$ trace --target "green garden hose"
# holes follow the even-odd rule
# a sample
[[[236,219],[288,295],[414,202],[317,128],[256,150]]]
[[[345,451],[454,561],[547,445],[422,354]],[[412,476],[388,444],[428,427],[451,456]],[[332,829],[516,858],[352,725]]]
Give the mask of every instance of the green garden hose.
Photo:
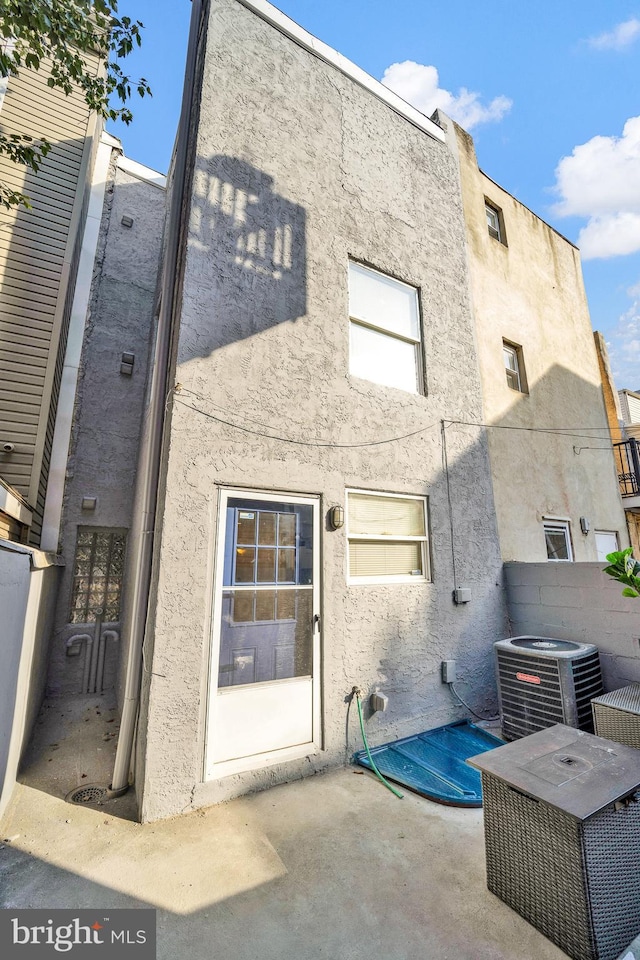
[[[355,687],[353,692],[356,698],[359,718],[362,737],[369,762],[373,771],[384,785],[399,799],[403,799],[403,794],[391,785],[379,771],[372,757],[367,740],[365,732],[359,691]]]

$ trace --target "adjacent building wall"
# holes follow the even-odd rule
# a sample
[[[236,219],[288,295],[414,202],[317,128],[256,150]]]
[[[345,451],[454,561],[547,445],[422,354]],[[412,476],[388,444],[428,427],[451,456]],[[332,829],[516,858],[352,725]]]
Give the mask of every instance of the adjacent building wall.
[[[626,390],[616,391],[610,364],[606,342],[601,334],[596,332],[594,338],[602,380],[604,397],[611,437],[614,444],[633,438],[637,440],[640,436],[640,424],[631,425],[630,399],[632,395]],[[639,498],[625,495],[622,500],[630,543],[635,556],[640,556],[640,515]],[[617,469],[624,474],[628,468],[625,454],[617,453],[620,459],[616,459]],[[629,491],[628,485],[624,483],[619,486],[625,494]],[[640,411],[640,397],[637,397],[636,402]]]
[[[622,597],[622,585],[603,574],[603,565],[596,563],[506,563],[505,568],[507,596],[512,635],[534,635],[593,643],[599,648],[606,690],[613,690],[632,682],[640,682],[640,600]]]
[[[346,699],[356,683],[366,692],[378,688],[389,696],[389,711],[369,719],[369,734],[374,743],[454,719],[460,712],[440,678],[440,660],[457,658],[461,689],[479,709],[495,709],[491,644],[506,631],[499,555],[485,433],[481,427],[482,409],[464,246],[464,227],[456,164],[445,144],[422,131],[344,73],[311,54],[235,0],[214,0],[211,5],[187,242],[174,378],[181,386],[172,397],[152,599],[152,627],[146,639],[139,779],[143,820],[165,816],[343,762],[360,741]],[[321,550],[323,603],[322,692],[323,741],[320,752],[303,760],[203,783],[204,732],[207,712],[215,542],[219,533],[218,500],[222,486],[320,496],[322,518],[334,504],[345,504],[345,487],[429,496],[432,583],[355,585],[346,584],[346,529],[331,531],[323,520]],[[421,289],[426,396],[384,387],[349,375],[348,258],[364,261]],[[289,231],[292,241],[288,261],[275,265],[270,245],[275,227]],[[471,588],[471,603],[456,606],[451,599],[455,583]],[[443,420],[462,422],[445,428],[449,477],[443,468]],[[368,447],[360,445],[396,437],[403,439]]]
[[[56,412],[75,276],[86,209],[86,186],[94,157],[96,121],[79,90],[67,97],[62,90],[47,86],[49,66],[44,62],[39,71],[23,70],[9,79],[0,114],[0,127],[6,135],[28,133],[36,139],[46,137],[53,147],[36,173],[0,157],[0,177],[9,187],[30,196],[31,210],[20,206],[0,213],[0,283],[0,444],[13,443],[12,452],[0,452],[0,474],[28,503],[33,513],[29,542],[39,546]],[[99,60],[92,57],[88,69],[98,72]]]
[[[621,401],[618,393],[615,388],[606,341],[601,333],[594,331],[594,340],[603,390],[603,395],[610,433],[613,443],[618,442],[624,439],[623,425],[624,421],[621,408]]]
[[[68,657],[66,641],[75,634],[94,634],[94,623],[69,623],[77,533],[80,526],[126,531],[130,525],[136,465],[149,357],[149,341],[153,324],[156,286],[165,211],[164,177],[122,156],[120,144],[111,137],[111,162],[108,174],[81,355],[66,480],[61,538],[61,558],[65,566],[60,585],[48,685],[49,695],[81,693],[86,646],[80,656]],[[119,638],[120,622],[103,623],[103,628],[115,631],[106,642],[104,689],[119,687],[122,655]],[[132,371],[121,369],[122,354],[134,354]],[[83,497],[96,502],[93,509],[83,508]]]
[[[11,797],[21,757],[28,740],[41,703],[45,685],[48,653],[58,581],[58,569],[52,556],[0,540],[0,609],[2,613],[2,636],[0,644],[0,817]]]
[[[505,560],[538,561],[547,559],[542,522],[545,516],[570,520],[575,561],[596,561],[597,555],[593,530],[617,531],[621,548],[628,543],[624,514],[619,496],[599,370],[582,279],[579,250],[479,170],[472,138],[457,125],[441,116],[459,159],[474,312],[476,324],[485,421],[489,426],[489,443],[502,556]],[[525,388],[521,393],[508,386],[502,352],[503,339],[519,348],[524,365]],[[501,213],[503,240],[496,240],[488,233],[485,200]],[[588,519],[592,534],[584,536],[580,530],[580,516]]]

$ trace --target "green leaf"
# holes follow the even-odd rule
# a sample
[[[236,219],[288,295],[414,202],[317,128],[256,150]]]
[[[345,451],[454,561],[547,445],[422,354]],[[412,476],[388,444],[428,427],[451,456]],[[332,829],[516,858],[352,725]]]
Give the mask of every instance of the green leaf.
[[[14,41],[11,47],[0,48],[0,76],[10,78],[25,68],[38,72],[45,61],[51,66],[45,82],[49,88],[61,90],[67,97],[76,91],[83,97],[89,108],[103,118],[121,118],[126,124],[131,122],[132,114],[127,105],[134,87],[139,96],[151,96],[151,91],[145,78],[133,79],[123,71],[118,61],[127,57],[136,46],[140,46],[142,23],[128,16],[118,20],[118,0],[18,0],[0,0],[0,38],[12,37]],[[21,134],[14,135],[12,139],[0,133],[0,154],[35,171],[50,148],[44,141],[29,152]],[[28,198],[0,182],[0,206],[28,205]],[[93,57],[97,52],[105,61],[103,75],[96,76],[86,61],[87,53]],[[114,94],[124,106],[114,107],[110,100]]]
[[[634,598],[640,596],[640,593],[634,589],[630,587],[625,587],[622,592],[622,595],[626,597],[632,597]]]

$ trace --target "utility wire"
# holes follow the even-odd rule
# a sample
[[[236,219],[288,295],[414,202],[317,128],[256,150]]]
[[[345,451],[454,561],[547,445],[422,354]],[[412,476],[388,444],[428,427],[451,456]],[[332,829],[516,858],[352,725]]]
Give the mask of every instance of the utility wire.
[[[205,402],[217,410],[228,415],[228,411],[216,404],[210,399],[186,388],[177,383],[173,390],[174,400],[210,419],[238,430],[265,438],[302,446],[336,448],[356,448],[377,446],[400,441],[427,432],[437,426],[435,422],[405,434],[379,440],[356,443],[339,443],[318,440],[306,441],[277,434],[273,432],[263,432],[259,430],[253,430],[248,426],[230,421],[191,404],[179,400],[177,394],[186,394]],[[458,425],[481,427],[486,429],[509,430],[541,434],[592,439],[600,439],[591,435],[578,432],[584,430],[609,432],[608,427],[546,427],[536,428],[484,423],[480,422],[445,419],[440,422],[444,427]],[[277,429],[256,419],[244,416],[245,423],[253,423],[267,431],[271,431]],[[609,449],[607,446],[593,449]]]
[[[306,441],[264,432],[231,422],[199,408],[193,404],[185,403],[174,396],[174,402],[178,403],[201,414],[207,418],[241,431],[247,433],[264,438],[301,446],[321,448],[355,448],[372,447],[400,441],[428,431],[437,426],[435,422],[404,435],[379,440],[356,443],[338,443],[323,441]]]
[[[489,717],[485,717],[475,711],[458,693],[455,688],[454,682],[448,682],[447,685],[455,696],[460,702],[463,705],[472,713],[472,715],[478,719],[486,721],[494,721],[500,719],[500,716]]]
[[[584,434],[577,432],[586,430],[595,431],[603,431],[610,435],[609,427],[592,427],[588,426],[580,427],[544,427],[538,428],[476,422],[456,420],[445,420],[446,425],[460,425],[482,427],[486,429],[501,430],[509,430],[560,436],[584,438],[593,440],[594,439],[600,439],[590,434]]]

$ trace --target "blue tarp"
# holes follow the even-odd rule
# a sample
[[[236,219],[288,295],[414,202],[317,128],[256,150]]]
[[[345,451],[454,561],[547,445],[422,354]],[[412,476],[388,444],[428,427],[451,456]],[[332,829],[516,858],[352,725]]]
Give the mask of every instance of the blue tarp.
[[[384,776],[407,787],[436,802],[463,807],[482,807],[481,774],[466,763],[466,759],[502,745],[503,741],[467,720],[450,724],[373,748],[370,752],[377,767]],[[359,765],[372,769],[366,751],[362,749],[353,756]]]

